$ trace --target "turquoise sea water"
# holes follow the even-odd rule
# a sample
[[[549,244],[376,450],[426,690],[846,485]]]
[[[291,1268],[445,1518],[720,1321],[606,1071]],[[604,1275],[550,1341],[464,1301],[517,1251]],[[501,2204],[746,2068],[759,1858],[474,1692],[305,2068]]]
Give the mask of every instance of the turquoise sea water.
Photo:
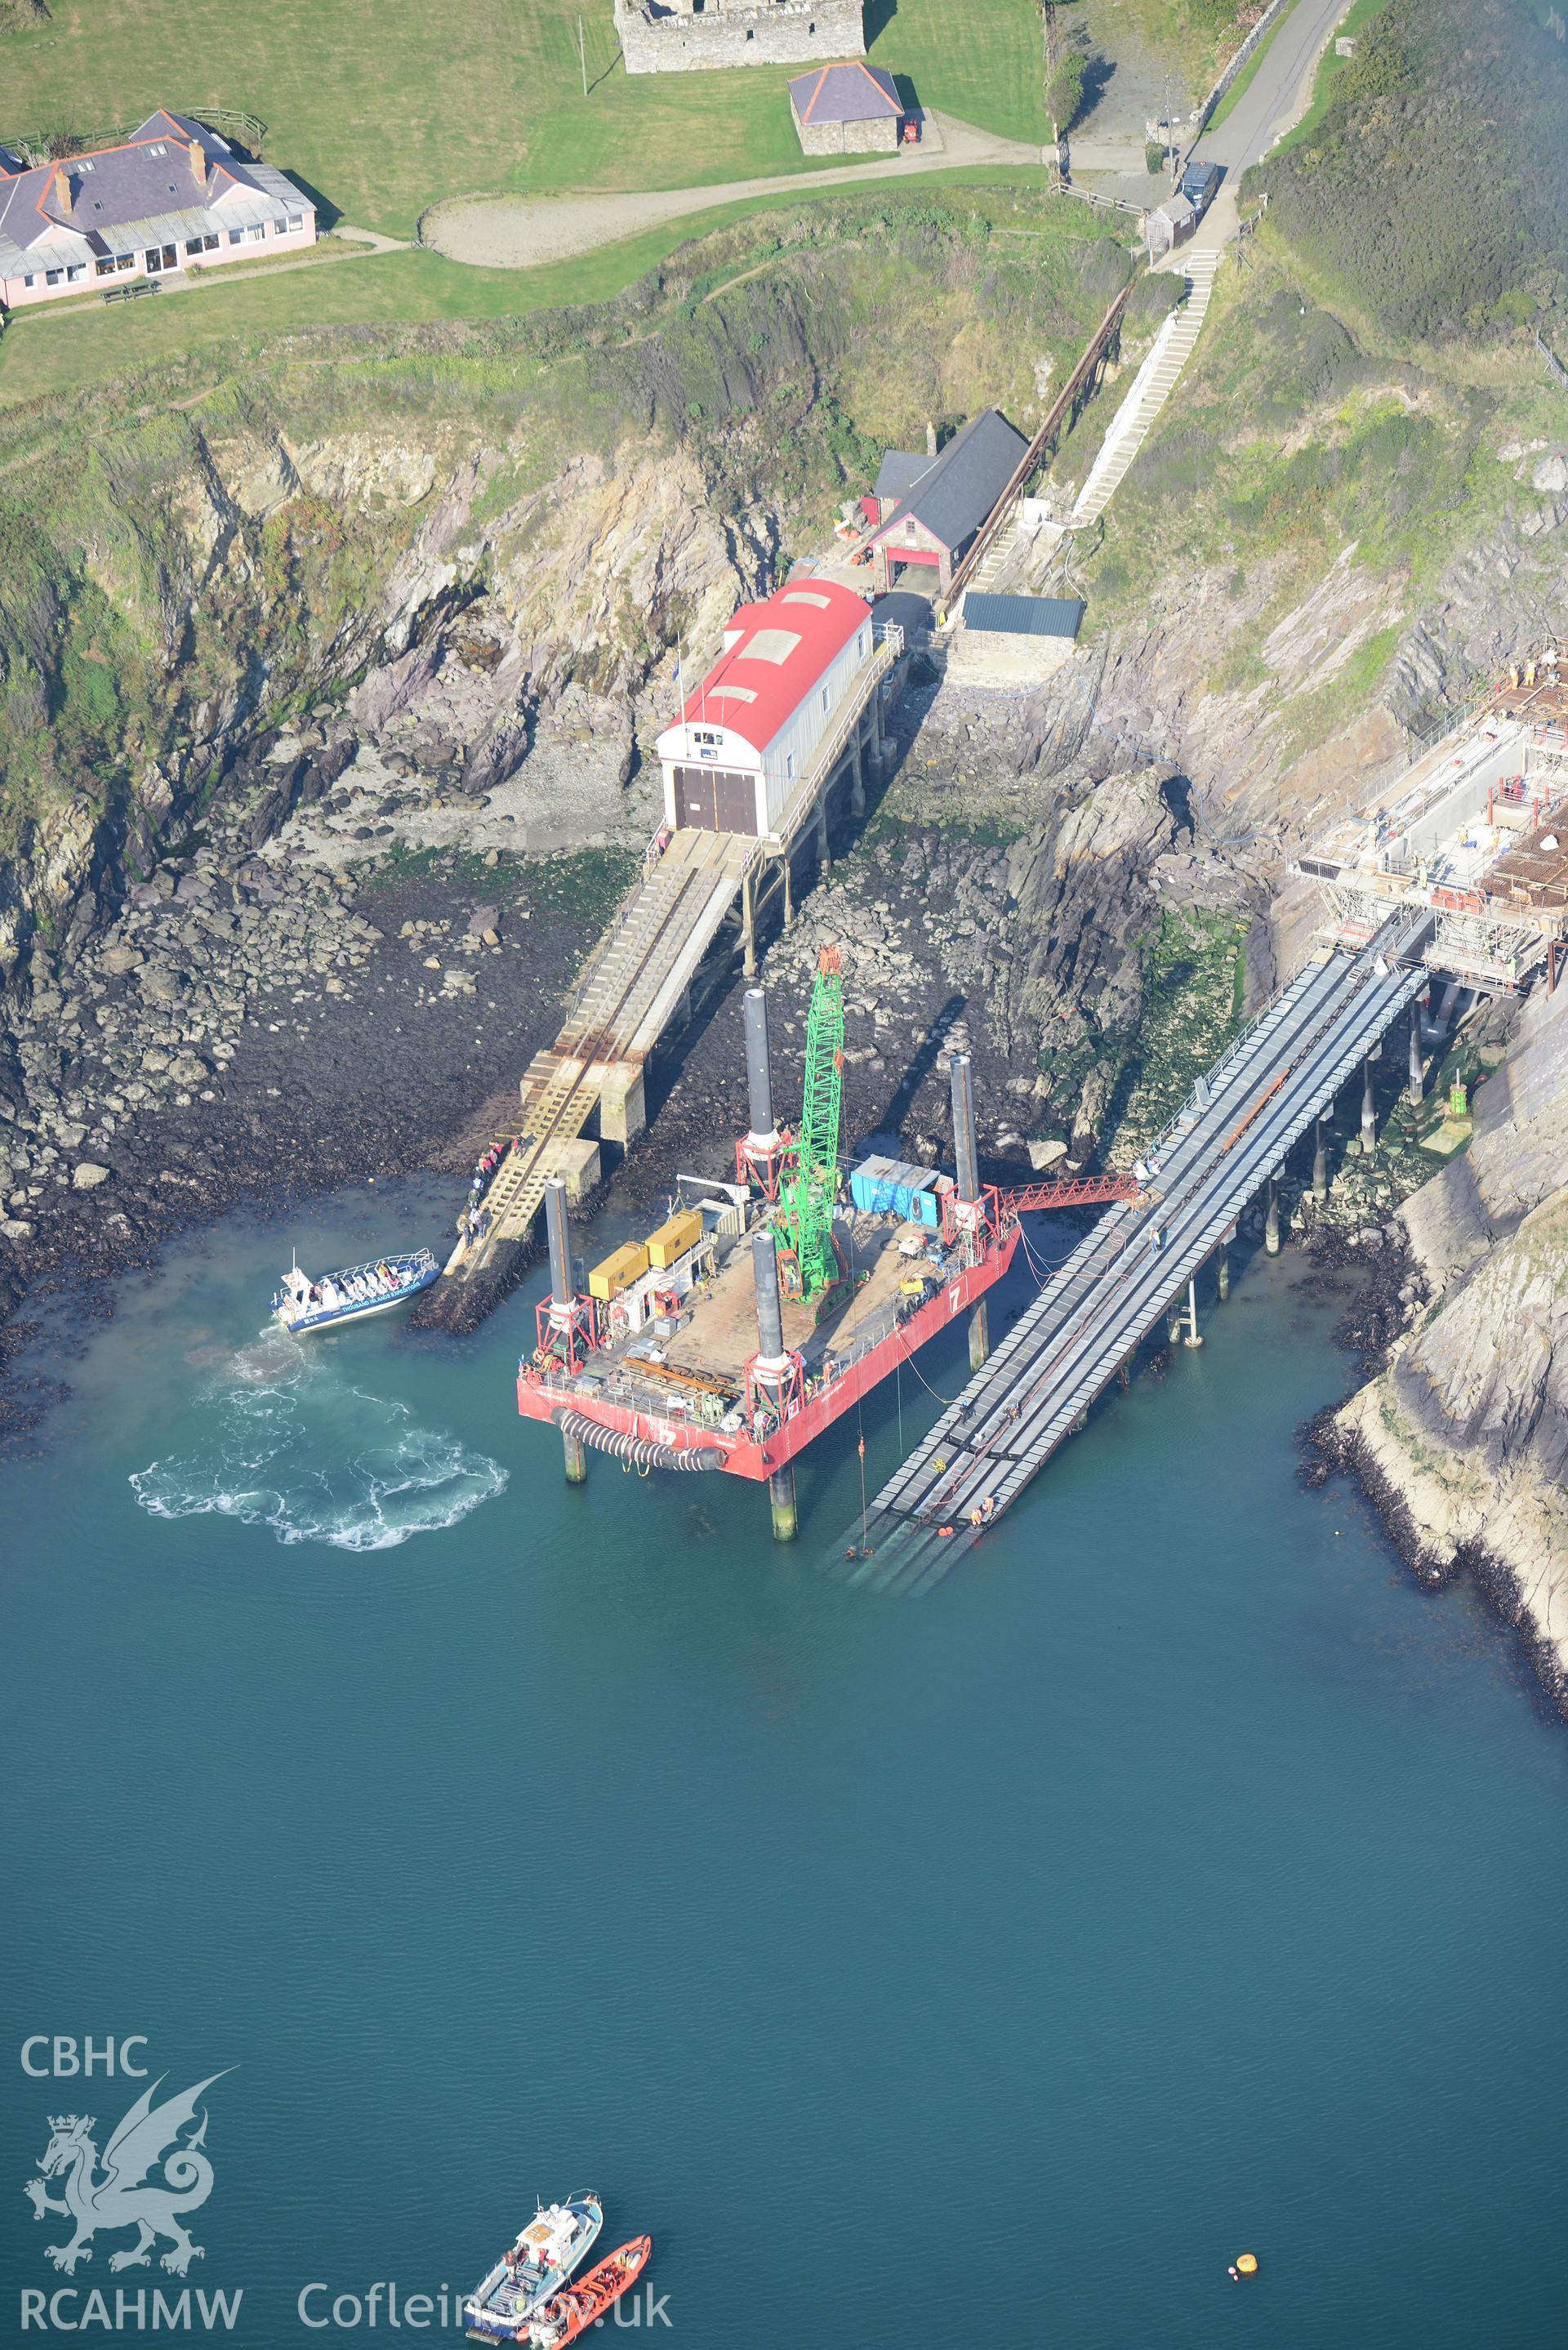
[[[1474,1596],[1417,1591],[1346,1490],[1299,1491],[1292,1430],[1344,1383],[1299,1259],[1253,1263],[1200,1350],[1101,1411],[971,1561],[921,1604],[847,1591],[819,1565],[858,1507],[853,1429],[812,1460],[795,1551],[772,1544],[763,1495],[736,1481],[643,1482],[596,1459],[586,1492],[565,1488],[555,1439],[515,1419],[510,1370],[534,1324],[524,1297],[462,1347],[375,1325],[305,1350],[257,1334],[288,1242],[313,1265],[439,1228],[433,1192],[328,1201],[283,1234],[241,1217],[175,1251],[93,1334],[38,1458],[1,1466],[8,1919],[0,1960],[12,2043],[3,2128],[3,2338],[42,2339],[23,2295],[64,2290],[57,2327],[117,2293],[181,2289],[158,2267],[110,2274],[114,2234],[67,2280],[44,2256],[66,2231],[23,2199],[57,2112],[91,2112],[100,2150],[141,2081],[33,2076],[52,2038],[142,2036],[163,2096],[232,2067],[203,2096],[213,2183],[188,2286],[244,2293],[233,2341],[286,2347],[368,2331],[367,2288],[466,2289],[544,2196],[591,2185],[607,2199],[605,2248],[650,2230],[653,2285],[678,2350],[983,2340],[1094,2350],[1154,2345],[1544,2350],[1563,2341],[1568,1743]],[[866,1421],[873,1489],[895,1456],[891,1392]],[[907,1438],[935,1408],[906,1377]],[[1262,2274],[1238,2288],[1225,2264],[1247,2248]],[[921,1364],[950,1390],[958,1359]]]

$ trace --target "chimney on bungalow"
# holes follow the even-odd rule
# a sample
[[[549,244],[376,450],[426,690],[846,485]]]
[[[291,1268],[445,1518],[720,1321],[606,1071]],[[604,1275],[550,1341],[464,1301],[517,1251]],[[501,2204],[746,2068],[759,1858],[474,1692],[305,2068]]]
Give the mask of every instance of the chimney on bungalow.
[[[926,451],[929,457],[934,458],[938,452],[937,429],[934,421],[928,420],[926,425]]]
[[[73,194],[69,175],[63,161],[57,161],[54,166],[48,191],[48,202],[69,218],[73,211]]]
[[[188,143],[188,151],[191,167],[199,188],[205,190],[207,176],[207,159],[205,151],[200,140],[192,135]]]

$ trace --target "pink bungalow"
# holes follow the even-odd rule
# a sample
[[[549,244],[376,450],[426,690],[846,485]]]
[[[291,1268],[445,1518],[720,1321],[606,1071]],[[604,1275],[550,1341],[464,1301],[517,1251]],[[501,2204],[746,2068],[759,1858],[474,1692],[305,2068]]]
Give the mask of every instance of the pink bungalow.
[[[9,309],[80,293],[105,283],[160,276],[315,244],[316,208],[279,171],[265,163],[242,161],[221,135],[193,120],[160,109],[120,145],[33,167],[0,148],[0,307]]]

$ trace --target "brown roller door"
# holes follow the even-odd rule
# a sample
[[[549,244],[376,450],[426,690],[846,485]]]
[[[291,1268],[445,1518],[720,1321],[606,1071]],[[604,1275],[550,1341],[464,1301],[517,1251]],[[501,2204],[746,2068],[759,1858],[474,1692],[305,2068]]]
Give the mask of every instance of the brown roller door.
[[[675,771],[677,812],[679,826],[718,829],[715,788],[716,770],[680,765]]]
[[[685,765],[674,769],[678,825],[756,836],[755,778],[744,773]]]
[[[715,777],[718,829],[754,837],[757,831],[755,778],[750,775],[721,771]]]

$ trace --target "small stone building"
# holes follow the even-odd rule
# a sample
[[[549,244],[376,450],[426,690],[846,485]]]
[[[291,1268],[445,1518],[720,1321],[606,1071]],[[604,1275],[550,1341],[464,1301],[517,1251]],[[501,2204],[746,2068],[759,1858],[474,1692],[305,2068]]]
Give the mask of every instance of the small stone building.
[[[1029,443],[995,409],[974,417],[936,457],[929,458],[890,506],[887,506],[880,473],[877,487],[881,519],[863,544],[870,555],[875,591],[888,593],[904,568],[916,566],[939,595],[945,594],[957,567],[1012,479]],[[900,480],[905,452],[888,453],[900,461]]]
[[[712,69],[757,64],[808,65],[817,60],[861,57],[865,50],[861,0],[614,0],[614,23],[628,74]]]
[[[1197,228],[1199,216],[1197,210],[1188,197],[1179,192],[1145,215],[1142,225],[1145,244],[1150,261],[1157,261],[1191,237]]]
[[[892,76],[884,69],[857,61],[825,65],[814,72],[794,78],[789,85],[793,119],[804,151],[811,156],[897,151],[900,141],[904,113]]]

